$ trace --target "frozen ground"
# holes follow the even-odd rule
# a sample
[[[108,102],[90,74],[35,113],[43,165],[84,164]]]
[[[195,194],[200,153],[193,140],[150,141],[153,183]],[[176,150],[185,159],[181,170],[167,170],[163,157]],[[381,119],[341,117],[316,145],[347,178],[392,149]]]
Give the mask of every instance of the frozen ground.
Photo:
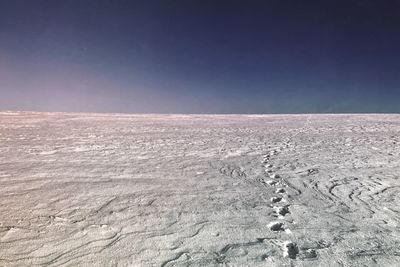
[[[250,116],[118,115],[2,112],[0,116],[0,266],[241,266],[400,266],[400,115],[332,115]]]

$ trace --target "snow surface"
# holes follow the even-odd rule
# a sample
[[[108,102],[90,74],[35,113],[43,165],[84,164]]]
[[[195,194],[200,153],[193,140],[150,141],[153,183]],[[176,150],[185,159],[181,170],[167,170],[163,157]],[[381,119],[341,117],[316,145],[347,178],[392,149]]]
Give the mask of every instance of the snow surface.
[[[398,266],[400,259],[400,115],[218,115],[144,115],[1,112],[0,117],[0,266],[284,266]],[[283,229],[271,230],[277,222]]]

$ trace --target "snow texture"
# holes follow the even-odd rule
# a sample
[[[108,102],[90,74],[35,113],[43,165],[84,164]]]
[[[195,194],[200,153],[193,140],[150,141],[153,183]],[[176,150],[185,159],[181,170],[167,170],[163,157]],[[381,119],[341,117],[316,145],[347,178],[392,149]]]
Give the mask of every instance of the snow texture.
[[[323,266],[399,266],[400,253],[400,115],[267,115],[147,115],[2,112],[0,116],[0,266]]]

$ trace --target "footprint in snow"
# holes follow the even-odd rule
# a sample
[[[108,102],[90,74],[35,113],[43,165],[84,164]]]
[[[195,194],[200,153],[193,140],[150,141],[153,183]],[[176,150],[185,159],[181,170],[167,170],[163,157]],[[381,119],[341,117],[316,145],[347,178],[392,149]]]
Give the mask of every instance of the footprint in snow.
[[[265,182],[265,183],[271,186],[275,185],[276,183],[277,185],[277,181],[272,180],[268,180],[266,181]]]
[[[284,216],[289,213],[290,213],[289,210],[289,206],[285,205],[287,206],[274,206],[273,208],[277,214],[277,215]]]
[[[282,222],[270,222],[267,226],[270,230],[275,232],[280,231],[284,231],[284,223]]]
[[[293,259],[295,259],[299,251],[298,247],[296,243],[289,241],[285,241],[283,245],[283,256],[286,257]]]
[[[286,192],[285,189],[281,188],[278,188],[276,191],[276,193],[281,194],[285,193]]]
[[[279,178],[280,176],[277,174],[272,174],[271,173],[270,178],[275,179]]]
[[[277,203],[281,201],[282,201],[282,197],[272,197],[271,200],[272,203]]]

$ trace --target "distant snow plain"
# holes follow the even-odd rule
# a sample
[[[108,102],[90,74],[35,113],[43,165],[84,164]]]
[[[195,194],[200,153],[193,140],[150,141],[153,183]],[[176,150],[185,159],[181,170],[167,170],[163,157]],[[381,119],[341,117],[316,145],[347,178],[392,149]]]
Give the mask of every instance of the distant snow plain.
[[[146,115],[0,112],[0,266],[400,266],[400,115],[389,114],[343,115]]]

